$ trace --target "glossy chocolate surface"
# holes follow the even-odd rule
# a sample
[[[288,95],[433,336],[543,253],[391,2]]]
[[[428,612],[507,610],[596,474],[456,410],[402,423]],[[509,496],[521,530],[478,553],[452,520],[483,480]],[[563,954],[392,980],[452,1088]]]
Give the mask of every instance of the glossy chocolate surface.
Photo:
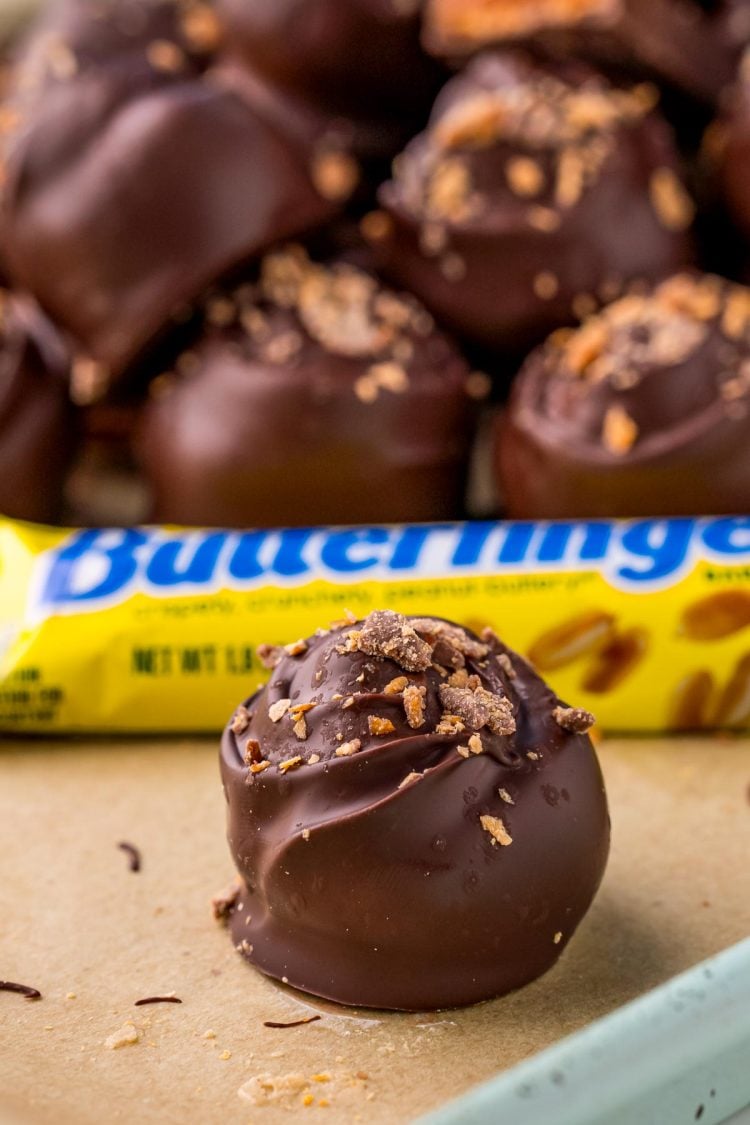
[[[69,396],[69,357],[65,346],[57,332],[29,299],[1,291],[0,296],[0,514],[38,522],[54,522],[60,515],[64,478],[75,452],[78,436],[78,420]]]
[[[126,25],[91,14],[102,6],[66,2],[59,17],[68,36],[51,35],[44,22],[18,66],[15,81],[17,122],[6,144],[7,173],[0,222],[8,268],[14,281],[33,292],[48,313],[75,336],[81,345],[117,377],[165,327],[221,275],[279,240],[320,223],[333,215],[337,208],[317,192],[310,179],[307,156],[281,135],[211,67],[205,50],[191,55],[184,43],[185,25],[202,46],[211,41],[209,24],[201,34],[178,13],[194,10],[176,0],[169,6],[119,1],[114,10],[119,14],[146,9],[150,19]],[[175,32],[168,36],[170,17],[175,19]]]
[[[726,98],[724,109],[712,131],[707,134],[705,149],[710,162],[714,165],[714,171],[721,196],[732,220],[743,236],[746,245],[750,240],[750,68],[743,67],[736,84]],[[750,19],[750,4],[747,12]]]
[[[369,275],[349,264],[318,265],[298,246],[265,258],[260,280],[208,301],[206,331],[178,361],[175,374],[160,382],[143,414],[139,443],[141,462],[154,490],[155,520],[203,525],[268,526],[433,519],[460,515],[472,427],[475,383],[463,358],[414,299],[390,293]]]
[[[750,508],[750,290],[710,276],[682,275],[651,292],[622,299],[573,333],[558,334],[529,358],[514,387],[505,420],[499,425],[496,447],[498,477],[510,515],[523,518],[666,516],[733,513]]]
[[[300,989],[350,1005],[415,1010],[462,1005],[500,995],[528,983],[555,963],[589,906],[602,876],[609,848],[609,823],[602,777],[589,737],[562,726],[585,730],[592,717],[565,709],[529,666],[490,634],[485,640],[434,619],[403,618],[387,613],[370,615],[365,623],[341,625],[280,652],[269,685],[239,710],[222,737],[221,768],[228,805],[228,840],[243,883],[229,923],[233,942],[255,967]]]
[[[420,49],[418,2],[399,3],[394,0],[261,0],[216,0],[216,9],[227,30],[227,46],[278,87],[297,93],[330,114],[378,119],[390,117],[398,121],[415,117],[427,109],[441,78],[441,69]]]
[[[375,245],[383,271],[398,284],[416,293],[439,320],[470,341],[502,352],[522,355],[556,326],[574,322],[583,303],[589,310],[632,278],[662,278],[692,259],[690,227],[695,209],[679,177],[676,151],[669,128],[654,108],[655,92],[650,86],[619,89],[581,64],[545,64],[519,52],[483,55],[447,85],[438,99],[428,131],[412,142],[396,162],[394,179],[381,189],[381,202],[391,224]]]

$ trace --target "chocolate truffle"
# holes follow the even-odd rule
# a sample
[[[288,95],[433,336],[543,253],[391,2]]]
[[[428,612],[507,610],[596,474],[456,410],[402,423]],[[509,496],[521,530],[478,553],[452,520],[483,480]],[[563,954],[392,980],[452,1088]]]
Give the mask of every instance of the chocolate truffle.
[[[419,0],[332,0],[216,0],[216,9],[227,29],[227,49],[278,89],[292,95],[331,117],[347,118],[380,132],[382,148],[387,148],[394,136],[403,142],[422,123],[442,78],[442,69],[422,51],[419,41]]]
[[[617,294],[625,282],[640,277],[661,279],[691,260],[689,229],[695,209],[681,181],[670,130],[654,109],[656,94],[649,85],[621,90],[579,63],[543,64],[519,53],[483,55],[447,85],[437,101],[428,131],[411,143],[395,163],[395,178],[381,189],[381,201],[389,219],[375,227],[375,244],[382,267],[393,280],[416,293],[443,323],[473,342],[507,353],[523,354],[555,327],[572,322],[582,309],[594,307],[602,293]]]
[[[485,389],[481,376],[473,376],[455,347],[435,328],[431,317],[413,299],[384,290],[374,278],[349,263],[314,264],[301,247],[290,247],[265,258],[258,281],[208,301],[206,332],[175,365],[176,373],[157,383],[143,417],[139,445],[141,462],[154,490],[156,520],[205,525],[264,526],[433,519],[459,515],[472,421],[472,394]]]
[[[60,515],[65,474],[73,457],[77,442],[77,419],[68,393],[69,359],[65,345],[54,328],[28,298],[0,291],[0,515],[40,522],[54,522]]]
[[[255,967],[300,989],[349,1005],[408,1010],[459,1006],[498,996],[527,984],[554,965],[589,906],[603,874],[609,847],[609,826],[603,781],[587,731],[594,718],[563,704],[526,663],[487,631],[482,638],[446,621],[378,611],[358,623],[339,623],[309,639],[264,654],[273,668],[270,684],[239,708],[222,737],[221,766],[229,813],[227,837],[242,883],[229,922],[233,942]]]
[[[706,135],[705,151],[714,172],[721,196],[733,222],[743,235],[745,242],[750,242],[750,52],[740,70],[737,82],[727,96],[722,113]]]
[[[556,54],[583,57],[623,71],[652,77],[704,101],[714,101],[731,79],[737,55],[737,39],[747,22],[741,11],[746,0],[533,0],[427,0],[425,16],[425,40],[429,49],[440,55],[461,56],[491,44],[506,45],[529,41]]]
[[[509,515],[522,518],[617,517],[729,514],[750,509],[750,291],[713,276],[680,275],[645,293],[630,295],[612,304],[576,331],[561,330],[529,358],[514,387],[506,417],[498,429],[496,452],[498,474]]]
[[[266,249],[270,244],[328,219],[337,209],[317,192],[308,177],[307,160],[209,67],[205,53],[190,54],[183,43],[185,34],[210,43],[211,19],[201,24],[196,15],[205,5],[159,4],[122,0],[107,6],[113,18],[101,21],[102,5],[66,0],[63,23],[70,37],[50,36],[44,23],[16,72],[18,123],[8,139],[0,232],[13,281],[31,291],[54,319],[70,331],[92,357],[108,367],[115,379],[179,313],[221,275]],[[164,28],[164,9],[172,11],[177,29],[170,38]],[[144,9],[151,14],[146,23],[123,19]]]

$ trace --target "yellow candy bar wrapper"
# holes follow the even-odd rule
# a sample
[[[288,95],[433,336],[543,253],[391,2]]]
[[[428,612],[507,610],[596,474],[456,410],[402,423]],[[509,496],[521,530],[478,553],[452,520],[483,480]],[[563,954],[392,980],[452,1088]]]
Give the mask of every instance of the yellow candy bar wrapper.
[[[592,710],[605,730],[636,732],[725,727],[739,730],[750,725],[750,517],[554,523],[497,522],[259,531],[207,531],[154,528],[63,531],[0,520],[0,730],[20,734],[215,732],[268,675],[255,654],[259,643],[289,644],[350,613],[359,618],[376,608],[449,618],[479,631],[490,625],[507,644],[530,659],[566,702]]]

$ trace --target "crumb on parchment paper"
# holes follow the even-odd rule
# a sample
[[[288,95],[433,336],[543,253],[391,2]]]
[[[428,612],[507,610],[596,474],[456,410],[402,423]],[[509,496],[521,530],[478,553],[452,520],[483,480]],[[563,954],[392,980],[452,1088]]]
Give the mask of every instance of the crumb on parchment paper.
[[[274,1106],[291,1110],[301,1106],[355,1105],[363,1100],[372,1100],[375,1094],[368,1088],[369,1076],[365,1071],[347,1072],[333,1072],[324,1070],[310,1075],[296,1072],[279,1075],[263,1073],[252,1076],[241,1085],[237,1092],[239,1098],[257,1107]]]
[[[116,1050],[126,1046],[137,1044],[141,1039],[142,1029],[136,1025],[131,1021],[126,1021],[124,1025],[105,1039],[104,1044],[104,1048],[110,1050]]]

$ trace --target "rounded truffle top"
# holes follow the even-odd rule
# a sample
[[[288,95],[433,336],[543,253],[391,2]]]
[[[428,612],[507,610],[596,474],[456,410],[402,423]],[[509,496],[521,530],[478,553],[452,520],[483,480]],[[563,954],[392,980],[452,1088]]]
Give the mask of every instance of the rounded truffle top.
[[[432,1008],[474,1002],[517,988],[550,967],[585,912],[601,877],[608,849],[609,829],[603,784],[587,732],[594,720],[586,711],[564,706],[524,660],[509,651],[489,629],[481,637],[446,620],[382,611],[340,622],[306,640],[260,652],[272,669],[270,684],[235,712],[222,743],[222,773],[229,806],[229,843],[242,880],[229,925],[236,945],[257,967],[300,988],[349,1004],[406,1009]]]
[[[431,221],[455,225],[485,224],[493,213],[507,225],[509,209],[526,213],[532,226],[553,231],[596,184],[625,133],[640,129],[659,101],[654,86],[643,84],[628,88],[617,88],[604,76],[577,62],[542,63],[519,51],[481,55],[447,86],[437,100],[427,132],[415,140],[395,163],[395,181],[385,189],[385,199]],[[661,185],[653,190],[665,215],[672,203],[672,228],[685,228],[692,221],[692,208],[674,171],[667,165],[673,158],[668,146],[653,150],[649,142],[650,158],[661,152],[670,159],[661,172]]]
[[[372,275],[343,260],[322,263],[311,260],[302,245],[290,245],[263,258],[256,282],[238,285],[233,291],[211,295],[206,303],[207,339],[231,341],[236,355],[247,361],[271,367],[305,368],[317,364],[317,379],[328,381],[335,370],[341,387],[351,383],[355,396],[364,402],[374,402],[381,393],[404,394],[409,390],[412,376],[448,386],[452,379],[471,396],[482,396],[478,378],[470,379],[464,361],[421,304],[410,295],[388,290]],[[327,368],[319,366],[325,356],[331,361]]]
[[[515,672],[508,656],[498,661],[488,641],[481,641],[459,627],[437,619],[406,618],[389,611],[373,612],[364,622],[345,624],[306,641],[262,652],[274,671],[265,702],[249,718],[250,758],[256,753],[253,738],[257,738],[260,759],[282,768],[291,748],[303,751],[305,760],[328,761],[381,749],[395,741],[434,738],[441,748],[456,743],[467,755],[492,750],[511,766],[520,759],[506,741],[517,731],[518,697],[511,680]]]
[[[750,290],[710,275],[680,274],[647,292],[635,292],[608,306],[576,330],[560,330],[529,359],[518,380],[510,411],[514,426],[535,431],[540,441],[567,447],[574,458],[584,446],[587,456],[611,462],[627,458],[645,458],[686,443],[723,422],[736,423],[747,419],[750,388]]]
[[[236,526],[278,526],[452,518],[459,510],[475,399],[487,393],[488,377],[471,371],[459,351],[413,298],[384,289],[374,277],[341,260],[318,265],[299,247],[289,247],[264,258],[256,280],[208,297],[205,330],[175,362],[173,371],[155,382],[139,428],[138,450],[155,495],[154,517],[161,521]]]
[[[216,0],[217,8],[228,30],[228,46],[259,72],[279,86],[302,94],[330,112],[347,114],[363,112],[374,118],[390,113],[411,116],[429,105],[430,96],[440,82],[441,72],[419,47],[420,0],[324,0]]]

